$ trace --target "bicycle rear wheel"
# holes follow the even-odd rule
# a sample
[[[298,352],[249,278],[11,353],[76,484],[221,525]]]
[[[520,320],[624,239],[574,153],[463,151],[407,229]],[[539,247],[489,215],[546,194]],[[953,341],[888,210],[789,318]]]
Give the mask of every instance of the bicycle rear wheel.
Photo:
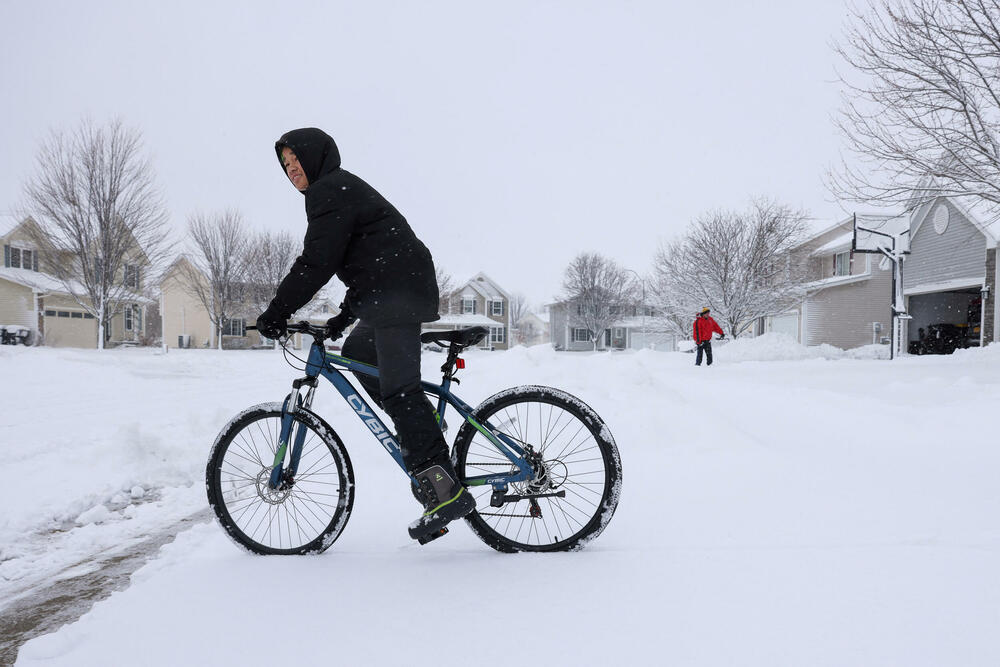
[[[493,486],[468,486],[477,502],[477,509],[465,518],[474,532],[491,547],[504,552],[529,551],[562,551],[580,548],[603,531],[616,510],[621,490],[622,468],[619,453],[610,431],[594,410],[572,395],[557,389],[539,386],[523,386],[503,391],[487,399],[473,413],[476,420],[507,436],[536,454],[536,473],[534,481],[510,484],[509,495],[545,494],[549,497],[505,503],[499,509],[490,505]],[[472,423],[465,422],[456,438],[453,455],[460,478],[517,471],[509,461]],[[564,498],[552,495],[565,492]]]
[[[321,418],[306,410],[300,410],[294,414],[293,440],[296,429],[305,429],[302,454],[294,481],[289,488],[278,490],[269,488],[268,482],[280,437],[282,403],[270,403],[256,406],[241,413],[225,427],[213,446],[206,472],[206,483],[209,503],[228,535],[243,547],[256,554],[302,554],[323,552],[336,540],[344,529],[353,507],[354,493],[353,469],[346,450],[336,433]]]

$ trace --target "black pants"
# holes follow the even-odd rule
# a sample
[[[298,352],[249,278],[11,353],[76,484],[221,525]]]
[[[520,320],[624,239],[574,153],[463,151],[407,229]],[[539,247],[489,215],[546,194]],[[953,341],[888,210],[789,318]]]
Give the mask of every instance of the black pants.
[[[702,361],[703,351],[706,358],[706,365],[712,365],[712,354],[711,341],[704,341],[698,345],[696,356],[696,366],[700,366]]]
[[[410,472],[418,472],[431,462],[441,462],[448,457],[448,447],[435,418],[433,408],[420,386],[420,323],[413,323],[376,327],[361,321],[343,343],[343,356],[379,367],[379,378],[357,373],[355,375],[367,393],[393,420],[405,464]]]

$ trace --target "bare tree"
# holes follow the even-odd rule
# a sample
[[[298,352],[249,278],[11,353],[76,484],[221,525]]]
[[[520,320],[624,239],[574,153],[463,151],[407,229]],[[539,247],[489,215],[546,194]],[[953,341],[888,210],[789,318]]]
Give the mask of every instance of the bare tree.
[[[564,296],[569,306],[569,321],[588,331],[590,340],[596,350],[601,336],[615,321],[623,317],[635,291],[635,287],[627,271],[615,262],[596,253],[582,253],[573,259],[565,271],[562,285]]]
[[[24,186],[24,213],[35,221],[32,236],[42,253],[46,272],[55,276],[80,307],[96,318],[98,327],[97,349],[104,349],[106,323],[140,297],[142,278],[161,263],[169,249],[166,210],[155,182],[152,165],[143,152],[141,133],[115,120],[102,127],[85,120],[72,132],[54,132],[38,151],[36,172]]]
[[[722,327],[734,338],[747,331],[756,319],[786,310],[802,298],[802,284],[806,278],[804,258],[791,251],[801,241],[805,226],[805,214],[766,200],[756,200],[745,212],[717,211],[701,216],[681,239],[660,248],[654,259],[654,291],[665,324],[674,331],[690,337],[693,318],[701,307],[710,307]]]
[[[439,311],[446,314],[451,314],[451,303],[454,293],[455,287],[452,276],[439,265],[435,267],[435,276],[439,293]]]
[[[247,306],[253,308],[259,313],[267,308],[274,296],[281,282],[287,274],[297,256],[299,245],[288,232],[276,232],[264,231],[253,236],[247,246],[247,262],[249,267],[247,279],[248,291]]]
[[[244,221],[240,213],[232,209],[220,213],[192,215],[189,219],[189,235],[194,251],[190,265],[184,264],[184,277],[187,289],[191,295],[199,300],[205,308],[216,331],[218,349],[222,349],[223,332],[229,321],[237,314],[243,314],[252,298],[247,279],[250,242]]]
[[[842,108],[837,123],[859,165],[852,167],[845,162],[829,176],[831,189],[838,196],[856,201],[914,208],[938,196],[975,195],[1000,206],[1000,51],[1000,3],[996,0],[869,0],[866,6],[854,11],[852,23],[837,50],[851,70],[851,78],[843,77]]]
[[[514,293],[511,297],[509,303],[509,312],[511,325],[514,331],[516,341],[523,344],[525,342],[520,321],[528,311],[527,299],[523,293]]]
[[[528,311],[528,304],[527,299],[523,293],[514,293],[511,297],[509,305],[511,322],[515,326]]]

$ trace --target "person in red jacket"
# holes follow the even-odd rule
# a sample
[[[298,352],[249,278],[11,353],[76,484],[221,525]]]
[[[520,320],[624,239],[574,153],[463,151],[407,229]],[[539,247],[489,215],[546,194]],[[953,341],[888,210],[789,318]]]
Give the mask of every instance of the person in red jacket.
[[[703,352],[706,358],[707,365],[712,365],[712,357],[711,342],[713,333],[718,333],[721,339],[725,337],[724,332],[714,319],[709,314],[711,310],[705,306],[696,317],[694,322],[693,333],[694,340],[697,346],[696,366],[700,366],[702,361]]]

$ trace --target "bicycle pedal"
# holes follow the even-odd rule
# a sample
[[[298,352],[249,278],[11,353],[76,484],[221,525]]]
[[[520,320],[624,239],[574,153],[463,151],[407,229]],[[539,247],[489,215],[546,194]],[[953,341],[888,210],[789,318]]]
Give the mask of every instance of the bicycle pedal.
[[[447,527],[444,527],[427,535],[421,537],[417,540],[420,545],[424,545],[430,542],[443,536],[449,532]]]

